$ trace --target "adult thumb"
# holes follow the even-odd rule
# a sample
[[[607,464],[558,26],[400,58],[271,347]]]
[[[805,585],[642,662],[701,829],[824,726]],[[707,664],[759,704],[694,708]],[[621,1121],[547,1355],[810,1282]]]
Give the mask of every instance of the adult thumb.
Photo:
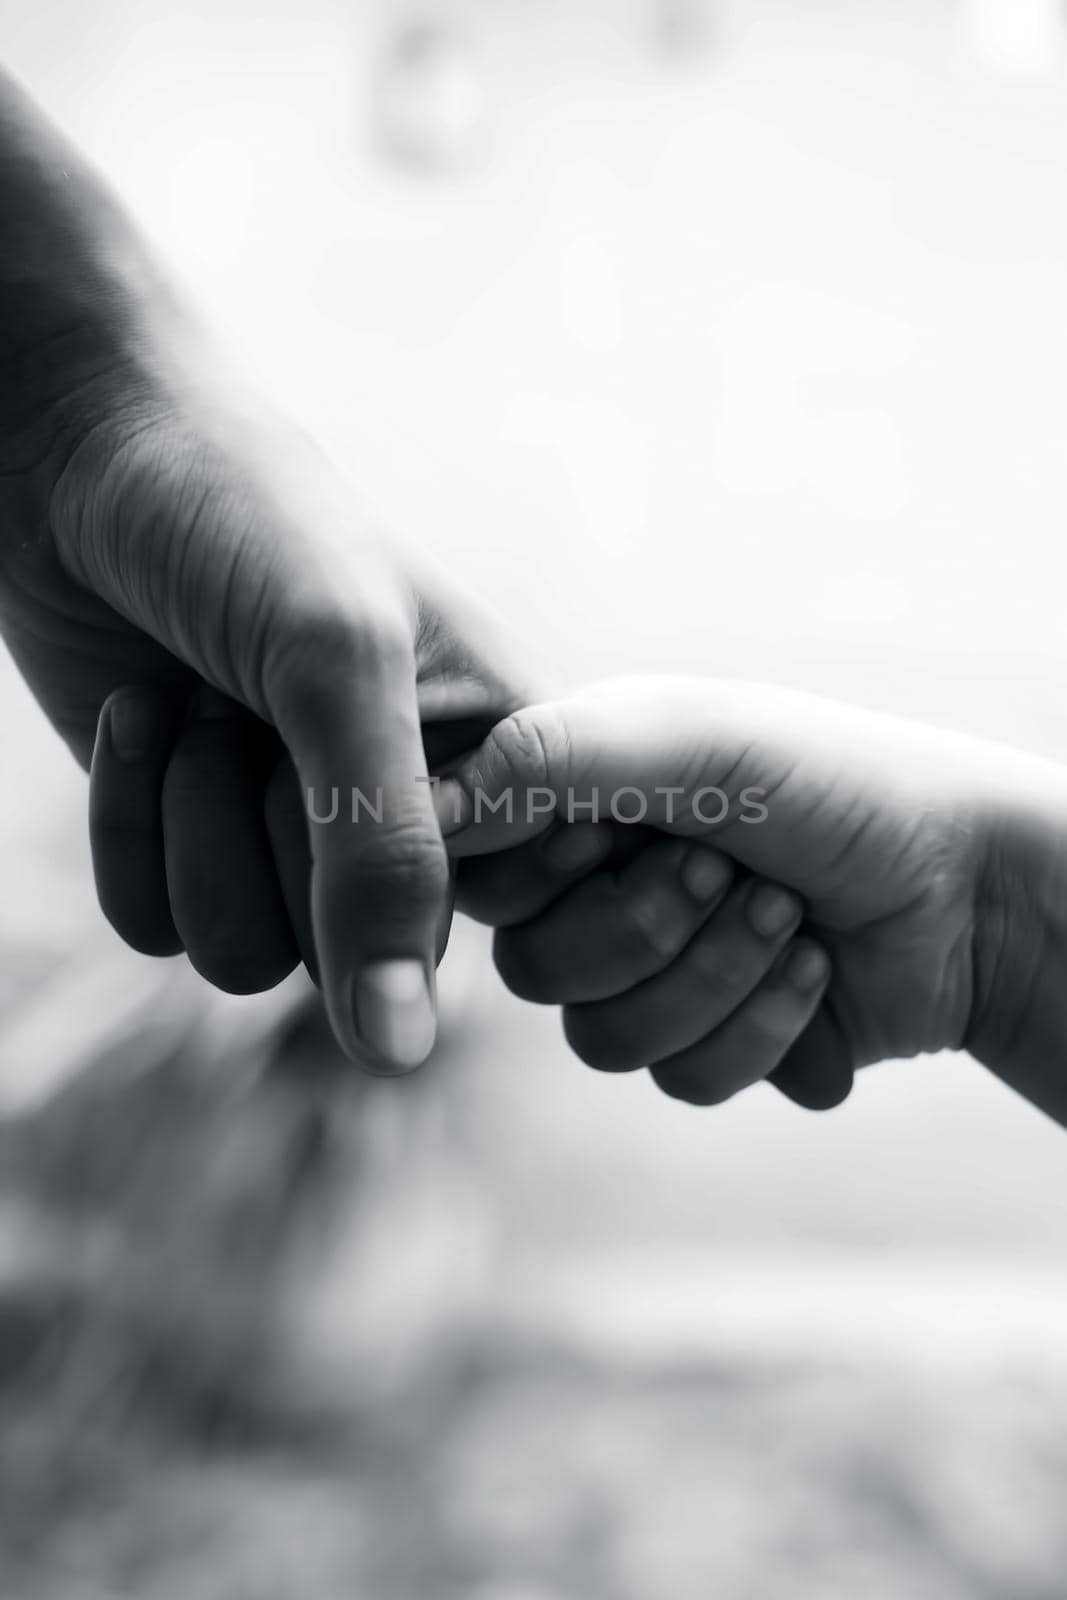
[[[435,969],[439,930],[449,904],[449,866],[434,811],[421,739],[413,646],[400,627],[382,632],[331,619],[290,640],[268,691],[277,727],[293,758],[307,810],[311,855],[311,916],[324,996],[334,1032],[347,1052],[372,1070],[390,1074],[412,1070],[428,1056],[435,1038]]]

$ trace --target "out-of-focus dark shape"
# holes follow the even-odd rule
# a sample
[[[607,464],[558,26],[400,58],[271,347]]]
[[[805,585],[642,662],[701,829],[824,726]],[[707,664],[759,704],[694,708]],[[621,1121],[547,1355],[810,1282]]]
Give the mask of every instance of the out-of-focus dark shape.
[[[413,15],[397,26],[388,39],[377,75],[375,107],[379,138],[390,158],[406,168],[426,172],[454,172],[471,167],[483,149],[486,132],[486,108],[481,66],[469,31],[456,22],[439,21],[429,15]]]
[[[50,1094],[0,1119],[0,1411],[34,1415],[60,1439],[162,1421],[185,1437],[294,1424],[343,1426],[418,1384],[426,1368],[448,1360],[478,1291],[485,1243],[477,1184],[465,1181],[442,1100],[438,1057],[423,1075],[395,1085],[357,1072],[341,1058],[327,1028],[318,994],[293,983],[274,1007],[245,1013],[219,1001],[183,968],[144,966],[152,976],[141,1007]]]
[[[652,0],[652,33],[655,46],[662,55],[675,59],[684,60],[692,59],[706,52],[713,42],[715,31],[715,18],[713,14],[713,0]]]

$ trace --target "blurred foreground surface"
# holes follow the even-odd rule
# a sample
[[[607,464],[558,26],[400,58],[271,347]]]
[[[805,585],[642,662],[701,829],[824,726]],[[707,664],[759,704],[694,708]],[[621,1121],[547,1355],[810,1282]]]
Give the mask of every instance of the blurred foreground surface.
[[[706,1123],[633,1088],[621,1118],[559,1050],[552,1017],[523,1029],[510,1003],[447,1012],[444,1044],[424,1076],[399,1085],[336,1078],[337,1064],[299,984],[256,1026],[250,1006],[205,999],[177,966],[157,969],[87,1058],[70,1057],[71,1009],[52,1024],[49,1065],[66,1053],[76,1070],[3,1120],[0,1154],[0,1591],[27,1600],[627,1600],[810,1600],[1059,1600],[1067,1557],[1067,1300],[1063,1293],[1058,1129],[1046,1147],[1029,1114],[956,1118],[951,1098],[925,1102],[931,1145],[860,1098],[836,1119],[814,1120],[768,1099]],[[461,936],[451,963],[477,960],[454,984],[479,983],[484,951]],[[136,967],[120,953],[130,991]]]
[[[643,1079],[599,1079],[566,1058],[555,1017],[511,1003],[489,979],[485,940],[460,928],[443,978],[444,1046],[427,1072],[406,1086],[339,1086],[301,985],[251,1003],[208,996],[178,964],[155,966],[119,950],[91,901],[84,838],[84,786],[8,670],[0,694],[10,751],[0,806],[0,1594],[26,1600],[729,1600],[1062,1600],[1067,1559],[1067,1184],[1064,1135],[965,1062],[924,1061],[868,1075],[839,1114],[815,1120],[760,1092],[708,1116],[665,1102]],[[370,499],[538,633],[535,645],[570,678],[643,665],[774,677],[1067,754],[1064,591],[1067,109],[1057,8],[1019,1],[616,6],[609,0],[440,6],[444,34],[400,3],[107,0],[0,3],[9,60],[115,177],[253,367],[349,463]]]
[[[0,1478],[9,1528],[3,1571],[5,1593],[37,1600],[348,1600],[355,1594],[390,1600],[686,1600],[751,1600],[855,1600],[1059,1600],[1067,1552],[1061,1494],[1067,1470],[1066,1391],[1024,1376],[925,1383],[902,1372],[848,1371],[802,1362],[784,1369],[738,1363],[634,1373],[576,1360],[564,1350],[497,1348],[413,1415],[402,1412],[338,1444],[176,1450],[154,1439],[61,1449],[43,1421],[5,1429]]]

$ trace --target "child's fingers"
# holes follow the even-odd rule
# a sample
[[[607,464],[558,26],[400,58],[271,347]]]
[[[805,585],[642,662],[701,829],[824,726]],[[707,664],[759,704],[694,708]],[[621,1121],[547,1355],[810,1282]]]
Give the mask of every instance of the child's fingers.
[[[725,1023],[764,979],[799,924],[803,910],[799,900],[787,890],[758,880],[748,880],[735,889],[674,961],[655,976],[608,1001],[567,1007],[564,1027],[569,1043],[582,1060],[601,1071],[630,1071],[678,1054],[696,1044]]]
[[[831,1006],[821,1006],[801,1035],[791,1047],[780,1064],[770,1075],[769,1081],[795,1103],[811,1110],[829,1110],[842,1103],[852,1091],[854,1076],[851,1052]]]
[[[90,775],[89,811],[90,845],[97,892],[102,911],[123,940],[134,949],[152,956],[171,956],[184,948],[171,914],[165,867],[161,793],[173,735],[174,715],[167,701],[150,689],[131,685],[112,692],[101,709]]]
[[[746,1087],[768,1077],[783,1061],[820,1006],[830,974],[830,961],[819,946],[807,940],[795,941],[749,998],[719,1027],[692,1047],[656,1063],[650,1070],[655,1083],[668,1095],[698,1106],[718,1105]]]
[[[458,862],[456,905],[465,914],[492,927],[505,927],[534,918],[606,860],[612,849],[614,829],[612,823],[584,823],[571,826],[558,825],[545,835],[495,855],[472,856]]]
[[[542,1003],[566,1004],[603,1001],[643,983],[673,963],[725,894],[734,874],[729,859],[705,845],[659,836],[621,871],[595,873],[554,903],[540,917],[497,934],[495,960],[507,986],[523,998]]]

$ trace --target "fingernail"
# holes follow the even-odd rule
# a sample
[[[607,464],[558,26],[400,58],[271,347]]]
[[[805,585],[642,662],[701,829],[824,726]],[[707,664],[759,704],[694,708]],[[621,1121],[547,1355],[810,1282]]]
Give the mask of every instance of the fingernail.
[[[687,853],[681,865],[681,877],[688,892],[699,902],[707,903],[712,901],[727,887],[732,877],[733,869],[731,861],[719,852],[704,846],[698,846]]]
[[[469,825],[473,817],[473,806],[469,796],[457,780],[445,778],[432,785],[433,804],[442,837],[447,838]]]
[[[426,970],[418,960],[403,959],[383,961],[369,965],[358,974],[355,987],[355,1021],[358,1038],[383,1065],[398,1073],[411,1071],[425,1060],[433,1047],[436,1031],[435,1009]]]
[[[786,967],[787,977],[794,986],[803,992],[810,993],[822,985],[829,973],[829,958],[817,945],[802,945],[790,953]]]
[[[611,843],[610,830],[593,823],[579,823],[572,825],[565,825],[547,836],[542,846],[541,856],[554,869],[564,872],[574,872],[593,866],[605,858]]]
[[[755,931],[765,937],[774,937],[780,935],[793,923],[799,919],[801,908],[798,899],[789,892],[774,885],[760,885],[753,891],[748,904],[748,915],[750,923]]]
[[[145,759],[154,750],[159,730],[159,721],[156,703],[153,696],[124,691],[113,699],[109,708],[109,723],[112,748],[119,760],[126,764],[135,764]]]

